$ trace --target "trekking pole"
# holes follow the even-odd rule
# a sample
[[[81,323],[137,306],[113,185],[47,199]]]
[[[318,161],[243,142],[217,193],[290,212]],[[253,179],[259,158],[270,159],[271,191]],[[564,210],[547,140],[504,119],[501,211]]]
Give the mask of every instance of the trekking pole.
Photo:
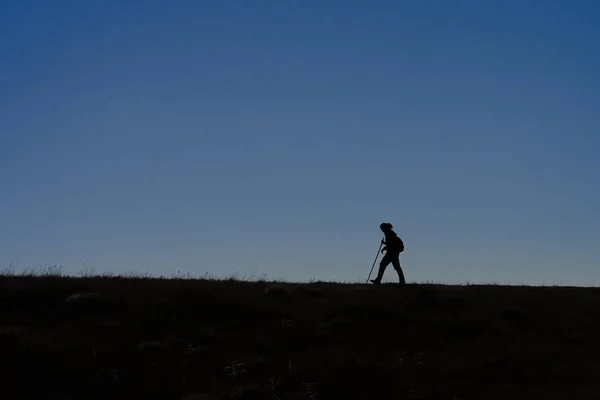
[[[383,242],[381,242],[378,250],[373,264],[370,272],[368,277],[366,281],[367,284],[369,280],[375,265],[378,257],[380,253],[381,249],[383,245]]]

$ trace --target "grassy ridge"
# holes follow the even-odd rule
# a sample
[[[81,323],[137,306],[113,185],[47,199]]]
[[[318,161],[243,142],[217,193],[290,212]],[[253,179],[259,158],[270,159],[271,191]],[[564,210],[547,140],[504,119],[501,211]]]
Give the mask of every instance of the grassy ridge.
[[[580,288],[504,286],[380,285],[317,283],[309,284],[178,279],[34,277],[0,276],[0,349],[3,360],[0,377],[4,393],[20,394],[25,398],[64,399],[84,398],[121,399],[271,399],[591,399],[600,397],[600,324],[597,317],[600,300],[600,289]]]

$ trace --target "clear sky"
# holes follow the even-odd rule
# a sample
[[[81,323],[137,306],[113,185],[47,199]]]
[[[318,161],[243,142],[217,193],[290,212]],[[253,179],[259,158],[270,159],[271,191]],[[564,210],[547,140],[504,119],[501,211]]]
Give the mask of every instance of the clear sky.
[[[353,281],[366,279],[381,239],[380,222],[391,221],[407,247],[400,258],[408,281],[600,285],[600,85],[600,2],[593,0],[562,1],[340,1],[62,0],[0,0],[0,266],[62,265],[66,273],[91,268],[100,271],[170,274],[178,270],[195,274],[258,276],[296,280],[316,279]],[[390,265],[385,280],[397,280]]]

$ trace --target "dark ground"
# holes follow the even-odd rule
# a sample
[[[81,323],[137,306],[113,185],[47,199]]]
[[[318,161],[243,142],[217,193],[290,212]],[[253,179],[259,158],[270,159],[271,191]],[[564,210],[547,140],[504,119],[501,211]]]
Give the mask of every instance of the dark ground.
[[[0,276],[0,341],[2,398],[71,399],[282,399],[600,399],[600,289],[540,287],[408,285],[293,284],[198,280],[24,277]]]

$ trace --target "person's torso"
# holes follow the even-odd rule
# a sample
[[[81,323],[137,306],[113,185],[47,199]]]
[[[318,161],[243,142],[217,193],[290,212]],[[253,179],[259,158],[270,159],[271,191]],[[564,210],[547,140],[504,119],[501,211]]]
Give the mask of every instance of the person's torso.
[[[385,239],[388,252],[389,251],[399,251],[401,246],[400,244],[400,240],[396,233],[393,231],[391,231],[385,234]]]

